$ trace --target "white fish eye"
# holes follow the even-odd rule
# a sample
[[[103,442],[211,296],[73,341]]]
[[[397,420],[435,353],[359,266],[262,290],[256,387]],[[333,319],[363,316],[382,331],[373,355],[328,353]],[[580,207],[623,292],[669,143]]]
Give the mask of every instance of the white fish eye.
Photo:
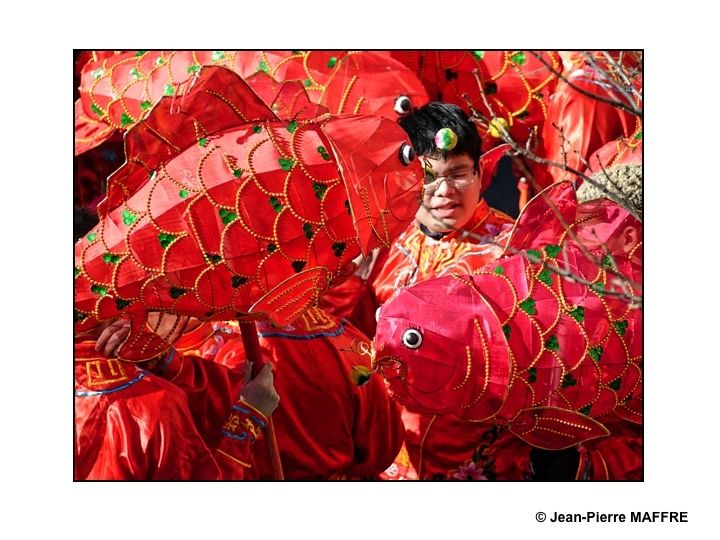
[[[399,150],[399,158],[401,162],[404,166],[408,166],[415,158],[415,152],[411,145],[406,144],[408,143],[403,143]]]
[[[422,343],[423,339],[422,334],[418,330],[413,328],[409,328],[403,333],[402,340],[404,346],[411,349],[415,349],[419,348]]]
[[[412,107],[411,101],[409,97],[405,95],[401,95],[396,98],[394,104],[393,108],[395,112],[401,115],[407,114],[411,109],[411,105]]]

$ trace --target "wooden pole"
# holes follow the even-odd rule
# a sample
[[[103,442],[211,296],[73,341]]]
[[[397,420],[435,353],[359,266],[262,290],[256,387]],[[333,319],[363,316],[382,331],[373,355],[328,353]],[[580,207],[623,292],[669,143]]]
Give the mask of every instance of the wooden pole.
[[[254,322],[241,322],[240,325],[242,341],[246,354],[248,360],[252,362],[252,377],[255,378],[265,364],[260,347],[256,327]],[[284,475],[272,419],[271,415],[268,419],[268,425],[267,432],[269,452],[275,479],[280,480],[284,480]]]

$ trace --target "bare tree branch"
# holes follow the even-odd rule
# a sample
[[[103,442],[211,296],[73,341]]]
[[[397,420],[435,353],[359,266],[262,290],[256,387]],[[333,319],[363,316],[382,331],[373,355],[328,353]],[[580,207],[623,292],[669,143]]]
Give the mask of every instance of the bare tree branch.
[[[642,116],[642,110],[635,105],[629,106],[622,102],[617,100],[595,94],[577,86],[571,81],[561,72],[557,70],[543,59],[542,56],[534,51],[528,51],[532,54],[553,74],[564,81],[572,88],[578,92],[589,97],[621,109],[640,117]]]

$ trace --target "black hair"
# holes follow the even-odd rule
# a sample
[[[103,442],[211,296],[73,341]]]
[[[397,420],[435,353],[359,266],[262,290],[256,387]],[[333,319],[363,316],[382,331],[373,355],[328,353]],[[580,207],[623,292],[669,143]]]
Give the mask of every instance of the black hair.
[[[413,147],[416,153],[421,156],[434,157],[438,156],[445,158],[449,155],[456,155],[467,154],[472,160],[476,172],[478,168],[478,163],[481,152],[481,141],[476,128],[467,115],[459,106],[450,103],[432,102],[399,119],[399,123],[409,136]],[[451,150],[439,150],[435,144],[435,135],[441,128],[450,128],[457,136],[457,145]]]
[[[91,230],[98,224],[99,220],[97,213],[86,207],[80,206],[74,207],[73,220],[73,227],[74,243],[77,241]]]

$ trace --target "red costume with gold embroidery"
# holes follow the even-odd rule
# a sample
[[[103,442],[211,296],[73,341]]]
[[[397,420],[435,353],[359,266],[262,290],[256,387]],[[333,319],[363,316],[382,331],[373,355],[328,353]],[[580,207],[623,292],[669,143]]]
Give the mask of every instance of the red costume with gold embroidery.
[[[377,476],[391,463],[402,445],[403,429],[397,404],[389,397],[382,381],[376,377],[367,386],[357,387],[349,377],[353,366],[362,365],[370,368],[369,343],[366,337],[347,322],[333,317],[319,309],[311,308],[289,326],[280,329],[267,323],[258,323],[261,348],[272,358],[275,384],[281,402],[272,417],[285,478],[298,480],[355,478]],[[216,355],[216,362],[236,367],[244,361],[245,356],[241,340],[230,338]],[[258,471],[248,473],[253,478],[270,479],[273,473],[266,438],[256,445],[253,455]]]
[[[504,241],[513,221],[510,217],[488,206],[482,199],[472,217],[462,229],[484,238],[492,238],[498,245],[484,242],[481,238],[463,235],[460,231],[453,232],[436,241],[424,234],[417,223],[411,224],[390,249],[385,262],[379,261],[368,281],[370,292],[376,302],[375,307],[384,304],[405,287],[436,277],[455,272],[470,273],[502,255]],[[402,416],[406,431],[405,440],[406,451],[397,456],[393,467],[384,474],[384,478],[392,479],[399,476],[408,479],[418,476],[424,479],[447,475],[449,471],[471,458],[476,445],[489,427],[447,417],[436,418],[431,415],[414,414],[404,410]],[[361,299],[361,307],[367,305],[367,300]],[[372,327],[365,330],[374,333],[374,320]],[[365,325],[369,317],[364,317]]]
[[[198,414],[191,415],[187,396],[180,388],[135,364],[109,358],[94,350],[95,340],[86,340],[75,343],[75,449],[74,476],[76,480],[196,480],[241,479],[251,460],[251,445],[268,422],[263,415],[245,403],[211,398],[223,392],[208,392],[209,400],[194,399],[196,404],[202,401],[205,411],[214,411],[202,424],[204,435],[197,429]],[[218,407],[214,410],[207,404],[212,402]]]
[[[642,232],[640,223],[625,209],[605,199],[578,206],[572,186],[567,182],[551,187],[532,201],[521,215],[509,239],[507,256],[471,275],[454,274],[408,287],[381,309],[375,343],[374,368],[386,377],[391,393],[420,419],[414,437],[409,432],[407,442],[411,457],[416,444],[423,453],[435,431],[442,443],[431,450],[437,460],[450,459],[463,443],[459,429],[453,438],[434,426],[435,421],[492,423],[538,449],[562,450],[579,444],[584,458],[577,472],[578,478],[638,478],[641,468],[642,384],[642,314],[636,303],[642,287],[640,244],[627,239]],[[507,448],[514,447],[522,456],[522,445],[512,445],[505,434],[482,439],[470,462],[462,465],[452,477],[473,476],[486,470],[500,480],[505,476],[499,461],[508,457]],[[556,275],[557,264],[571,273],[573,280]],[[433,415],[424,432],[423,415]],[[419,464],[419,476],[432,475]]]

